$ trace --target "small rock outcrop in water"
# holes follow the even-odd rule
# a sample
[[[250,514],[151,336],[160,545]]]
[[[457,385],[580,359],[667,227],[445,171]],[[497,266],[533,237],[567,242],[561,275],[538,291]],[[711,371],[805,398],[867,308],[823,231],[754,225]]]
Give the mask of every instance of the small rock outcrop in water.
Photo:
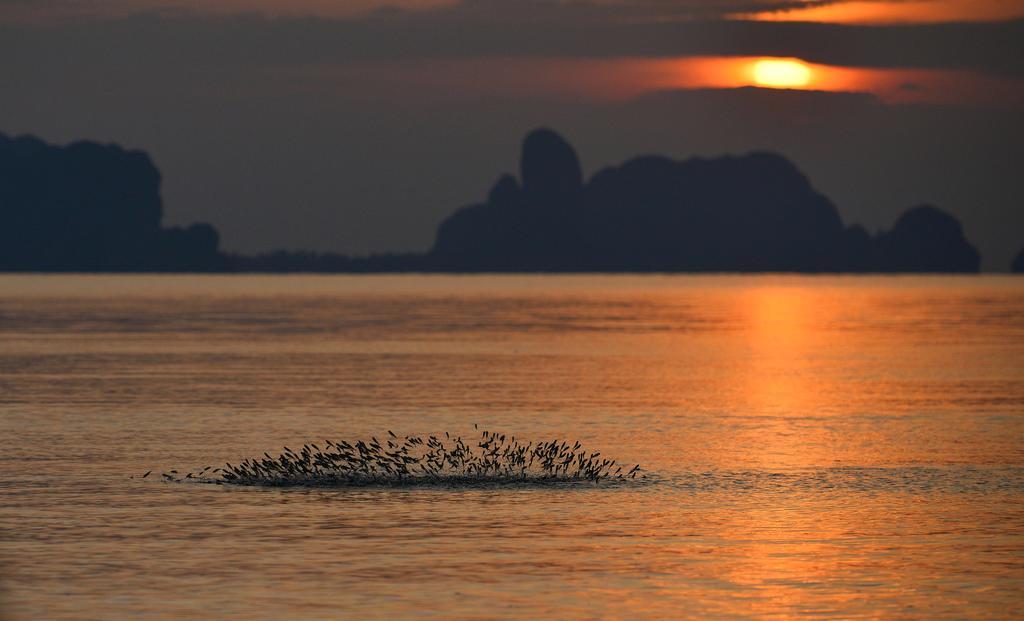
[[[225,260],[218,251],[219,236],[209,224],[195,224],[186,228],[161,228],[162,209],[159,172],[145,153],[84,141],[63,147],[51,146],[33,137],[10,138],[0,134],[0,270],[53,271],[203,271],[223,269]]]
[[[634,479],[640,471],[639,465],[628,468],[618,465],[615,460],[583,450],[579,442],[572,444],[556,440],[548,442],[524,443],[506,435],[483,431],[479,440],[468,443],[458,436],[406,436],[401,438],[390,432],[381,440],[347,442],[324,441],[324,447],[308,443],[295,452],[288,448],[276,457],[267,454],[215,469],[209,466],[198,472],[181,475],[175,470],[161,475],[165,481],[191,481],[224,484],[280,486],[331,486],[520,483],[542,483]]]
[[[946,272],[978,272],[978,252],[967,242],[957,219],[930,206],[908,210],[891,230],[872,237],[860,226],[845,227],[834,204],[815,190],[797,168],[782,156],[770,153],[679,161],[659,156],[636,157],[619,166],[604,168],[583,185],[578,158],[569,143],[549,129],[531,131],[523,143],[520,175],[522,187],[512,175],[501,176],[484,203],[461,208],[441,224],[428,263],[441,271],[645,271]]]

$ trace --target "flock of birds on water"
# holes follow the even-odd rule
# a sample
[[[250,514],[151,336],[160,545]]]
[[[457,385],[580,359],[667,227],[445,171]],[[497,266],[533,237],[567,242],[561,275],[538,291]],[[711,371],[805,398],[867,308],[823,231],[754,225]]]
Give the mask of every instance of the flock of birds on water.
[[[635,479],[639,475],[646,478],[638,464],[628,468],[612,459],[602,457],[600,452],[586,452],[578,441],[573,444],[559,440],[524,443],[514,437],[483,430],[478,441],[468,443],[458,436],[399,436],[390,431],[383,442],[372,436],[371,441],[339,442],[325,440],[323,449],[315,443],[305,444],[297,452],[287,447],[276,458],[265,452],[261,457],[247,459],[236,465],[228,463],[218,469],[208,466],[197,472],[180,473],[174,469],[161,475],[165,482],[192,482],[257,486],[302,486],[325,487],[377,485],[464,485],[496,483],[547,483]]]

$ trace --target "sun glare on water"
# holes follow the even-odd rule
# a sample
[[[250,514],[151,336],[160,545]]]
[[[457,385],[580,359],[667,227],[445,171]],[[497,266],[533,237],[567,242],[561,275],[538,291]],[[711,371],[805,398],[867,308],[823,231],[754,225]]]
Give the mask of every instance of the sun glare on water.
[[[807,86],[810,82],[812,75],[811,69],[801,61],[790,59],[763,59],[755,62],[752,68],[752,74],[754,83],[760,86],[775,88],[799,88]]]

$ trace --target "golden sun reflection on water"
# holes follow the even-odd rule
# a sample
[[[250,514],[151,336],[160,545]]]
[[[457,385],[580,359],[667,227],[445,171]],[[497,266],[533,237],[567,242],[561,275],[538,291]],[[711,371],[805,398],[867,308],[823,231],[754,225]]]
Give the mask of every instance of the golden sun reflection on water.
[[[808,411],[809,399],[806,372],[803,366],[808,349],[812,344],[804,320],[805,301],[799,290],[769,288],[756,291],[751,297],[751,334],[750,339],[751,353],[750,362],[752,369],[746,376],[751,382],[748,391],[752,398],[760,401],[764,410],[781,414]]]
[[[449,276],[285,277],[30,276],[0,277],[0,452],[6,460],[0,483],[0,580],[15,619],[196,618],[196,610],[218,610],[245,619],[382,617],[484,618],[949,618],[1015,616],[1024,598],[1024,443],[1024,283],[1013,277]],[[651,478],[636,485],[417,489],[252,489],[170,484],[127,478],[150,469],[189,468],[327,438],[365,439],[384,432],[473,434],[474,422],[530,439],[573,438],[622,462],[643,463]]]

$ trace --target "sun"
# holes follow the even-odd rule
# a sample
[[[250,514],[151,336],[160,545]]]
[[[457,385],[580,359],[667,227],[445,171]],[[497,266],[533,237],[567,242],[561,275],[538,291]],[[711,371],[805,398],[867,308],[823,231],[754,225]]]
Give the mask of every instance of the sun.
[[[762,59],[755,62],[752,69],[753,80],[756,85],[775,88],[799,88],[808,85],[812,76],[811,69],[804,62],[794,59]]]

